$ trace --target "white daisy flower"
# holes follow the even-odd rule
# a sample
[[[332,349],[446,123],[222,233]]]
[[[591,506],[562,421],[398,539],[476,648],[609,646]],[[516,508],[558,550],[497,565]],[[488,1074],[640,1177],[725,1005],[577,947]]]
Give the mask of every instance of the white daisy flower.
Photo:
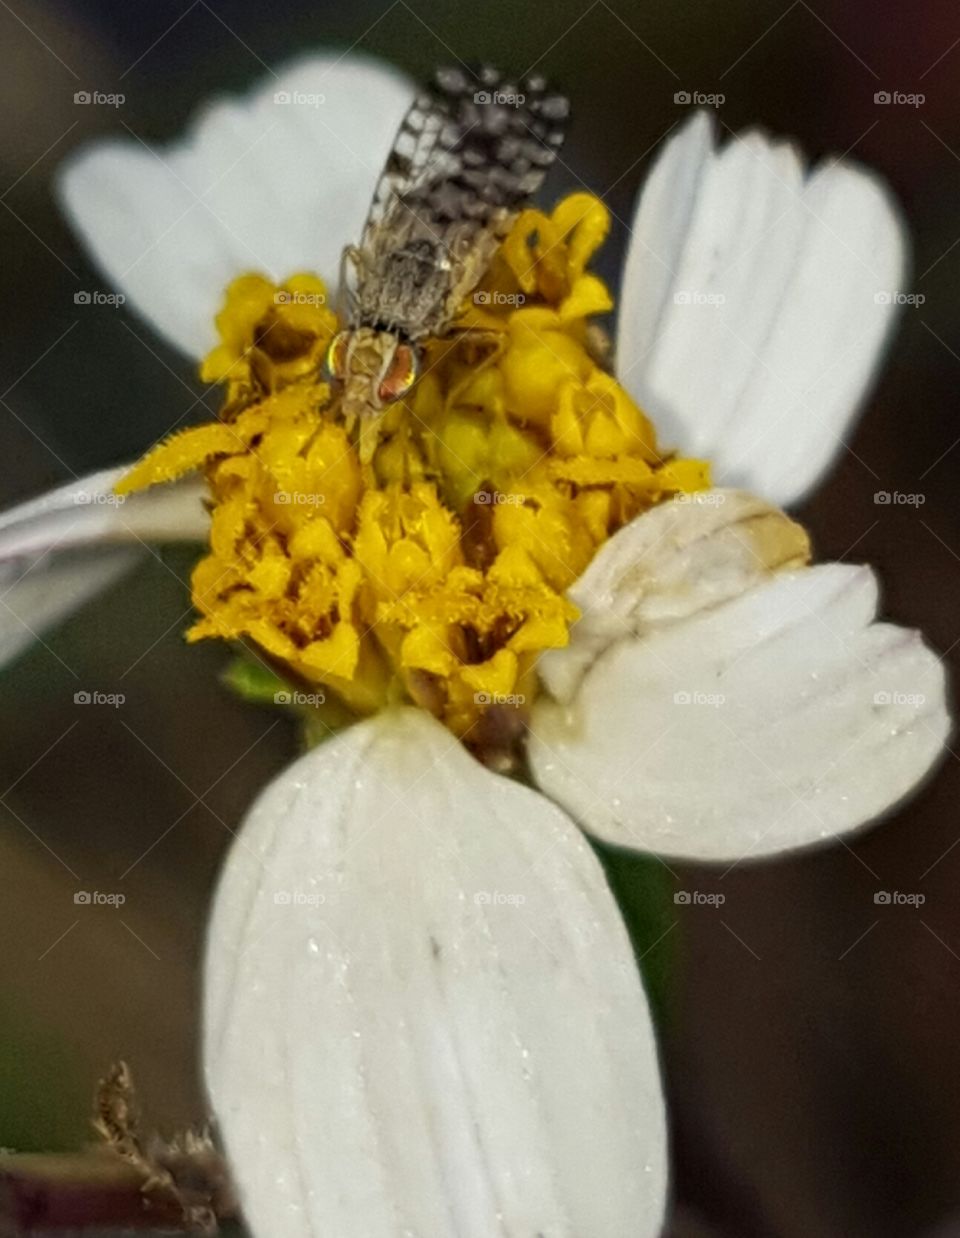
[[[809,565],[805,533],[774,505],[794,503],[822,478],[862,402],[889,334],[905,268],[898,212],[875,177],[844,162],[807,169],[795,148],[752,131],[719,147],[703,114],[667,139],[639,195],[623,277],[614,380],[597,362],[587,317],[611,307],[605,288],[584,266],[607,228],[603,206],[583,193],[518,222],[465,324],[500,341],[479,367],[467,339],[439,357],[389,421],[373,465],[361,467],[345,426],[327,416],[317,363],[338,325],[326,302],[344,246],[357,240],[377,177],[413,91],[401,76],[370,60],[319,55],[302,60],[243,100],[209,105],[181,143],[153,152],[129,141],[101,144],[71,161],[60,182],[64,204],[104,274],[150,324],[228,388],[224,421],[174,437],[131,471],[114,469],[10,512],[0,523],[0,555],[9,574],[0,650],[6,656],[126,566],[128,550],[103,544],[211,536],[193,583],[200,620],[192,635],[251,639],[316,696],[334,692],[360,717],[283,772],[256,802],[226,861],[210,926],[205,985],[205,1077],[253,1233],[390,1238],[413,1234],[620,1236],[658,1233],[668,1192],[665,1118],[652,1022],[620,913],[584,835],[669,857],[730,861],[818,843],[862,827],[909,794],[935,762],[949,729],[941,664],[918,635],[877,620],[878,586],[869,567]],[[469,748],[488,761],[524,752],[530,787],[480,764]],[[173,478],[199,464],[207,478],[151,488],[118,506],[107,497]],[[713,490],[701,463],[658,449],[648,415],[663,442],[713,461]]]

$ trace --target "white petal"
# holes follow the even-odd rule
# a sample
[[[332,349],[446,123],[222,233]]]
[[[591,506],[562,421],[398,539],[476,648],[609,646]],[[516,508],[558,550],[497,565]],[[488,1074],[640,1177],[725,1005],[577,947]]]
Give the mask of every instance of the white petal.
[[[358,239],[376,181],[413,90],[404,78],[384,64],[362,56],[327,53],[299,59],[244,98],[220,100],[206,106],[183,141],[154,151],[131,139],[101,143],[68,161],[60,180],[62,202],[105,276],[163,336],[190,355],[200,357],[215,343],[214,319],[229,281],[249,270],[280,280],[301,270],[316,272],[335,287],[342,247]]]
[[[0,562],[0,666],[6,665],[41,637],[44,631],[65,619],[88,600],[115,581],[136,562],[139,556],[134,550],[116,549],[97,553],[81,553],[57,559]]]
[[[244,825],[226,864],[215,904],[207,956],[205,1056],[209,1087],[249,1223],[257,1237],[401,1238],[405,1235],[522,1238],[642,1238],[659,1233],[666,1187],[664,1116],[650,1019],[624,927],[596,859],[573,824],[541,795],[483,769],[433,718],[406,709],[358,725],[302,758],[264,793]]]
[[[539,677],[555,700],[570,702],[586,670],[608,646],[628,635],[651,631],[659,624],[669,623],[736,596],[777,569],[802,566],[809,558],[809,540],[803,528],[774,507],[743,491],[715,489],[666,502],[631,522],[607,541],[568,593],[580,612],[566,648],[548,651],[538,660]]]
[[[76,480],[0,514],[0,666],[14,658],[46,629],[58,623],[108,585],[136,562],[140,551],[151,542],[206,539],[210,521],[203,505],[204,483],[195,477],[171,486],[160,486],[122,500],[112,494],[113,487],[130,466],[122,466]]]
[[[156,486],[145,492],[123,497],[113,495],[113,487],[133,466],[124,465],[79,479],[0,514],[0,561],[31,555],[58,553],[69,548],[102,543],[140,543],[206,540],[210,519],[203,502],[207,487],[201,477],[189,477],[175,484]]]
[[[716,484],[745,486],[780,504],[796,502],[820,479],[841,447],[873,376],[893,322],[904,281],[905,236],[889,192],[874,176],[851,164],[830,161],[806,172],[797,149],[752,131],[716,149],[707,118],[698,114],[664,147],[640,195],[624,272],[617,349],[618,376],[653,417],[665,443],[712,460]]]
[[[591,832],[610,842],[684,858],[715,860],[757,856],[825,840],[869,822],[909,793],[936,760],[949,733],[943,666],[917,633],[875,621],[878,588],[870,568],[833,564],[778,573],[729,600],[613,643],[591,666],[569,704],[540,701],[533,710],[530,756],[536,782]]]

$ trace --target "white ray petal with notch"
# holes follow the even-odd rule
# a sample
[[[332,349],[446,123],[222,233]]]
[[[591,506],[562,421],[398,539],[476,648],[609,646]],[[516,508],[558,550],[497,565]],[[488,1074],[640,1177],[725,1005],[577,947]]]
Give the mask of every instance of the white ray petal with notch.
[[[633,635],[621,634],[598,649],[596,619],[587,632],[592,644],[580,650],[574,629],[569,668],[562,667],[567,651],[554,652],[552,674],[564,701],[541,698],[533,710],[529,751],[535,781],[589,832],[611,843],[690,860],[732,861],[829,841],[876,818],[913,790],[939,757],[949,732],[943,665],[918,634],[877,620],[878,588],[870,568],[835,563],[750,577],[742,560],[717,558],[711,583],[690,579],[684,606],[671,615],[660,603],[683,597],[676,583],[636,605]],[[702,545],[692,557],[684,545],[679,551],[707,582],[712,574]],[[717,538],[721,555],[730,553],[729,539]]]
[[[625,929],[597,861],[573,824],[541,795],[482,768],[440,724],[420,711],[402,710],[359,724],[304,757],[276,780],[257,802],[227,860],[215,904],[207,953],[205,1057],[210,1092],[254,1235],[380,1238],[425,1234],[633,1238],[660,1233],[666,1180],[664,1115],[651,1022]]]
[[[817,482],[843,448],[888,340],[904,285],[906,239],[896,207],[881,180],[853,164],[829,160],[807,171],[796,148],[755,131],[731,137],[721,149],[714,144],[709,119],[699,113],[666,143],[640,193],[624,270],[617,342],[618,377],[651,415],[665,444],[712,459],[716,484],[742,486],[781,504],[798,502]]]
[[[358,238],[377,179],[413,90],[405,78],[387,65],[366,56],[306,55],[259,84],[247,97],[214,101],[201,112],[182,141],[152,150],[133,138],[101,142],[66,161],[59,184],[62,203],[105,277],[162,336],[191,356],[201,357],[216,343],[214,320],[229,281],[243,272],[260,272],[277,281],[301,271],[320,273],[334,292],[342,247]]]

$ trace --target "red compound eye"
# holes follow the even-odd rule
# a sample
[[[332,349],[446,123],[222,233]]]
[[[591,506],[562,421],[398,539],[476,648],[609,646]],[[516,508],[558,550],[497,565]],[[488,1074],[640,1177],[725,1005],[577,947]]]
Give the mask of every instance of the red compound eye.
[[[413,348],[406,344],[399,344],[389,369],[380,384],[378,390],[379,399],[385,403],[393,402],[405,395],[412,387],[418,376],[418,358]]]
[[[326,353],[324,365],[328,381],[341,381],[345,378],[347,350],[349,341],[349,332],[340,332],[331,341]]]

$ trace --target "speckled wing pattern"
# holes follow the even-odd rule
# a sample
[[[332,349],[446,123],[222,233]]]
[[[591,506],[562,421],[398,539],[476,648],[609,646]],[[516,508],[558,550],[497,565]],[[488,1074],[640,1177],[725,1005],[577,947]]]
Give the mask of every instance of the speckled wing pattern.
[[[539,188],[563,141],[569,108],[567,98],[549,92],[543,78],[532,77],[515,84],[504,81],[494,69],[452,69],[438,71],[435,85],[421,92],[404,118],[377,187],[359,247],[346,252],[354,267],[354,286],[346,289],[350,324],[391,331],[410,341],[445,332],[464,299],[480,280],[492,256],[522,206]]]

